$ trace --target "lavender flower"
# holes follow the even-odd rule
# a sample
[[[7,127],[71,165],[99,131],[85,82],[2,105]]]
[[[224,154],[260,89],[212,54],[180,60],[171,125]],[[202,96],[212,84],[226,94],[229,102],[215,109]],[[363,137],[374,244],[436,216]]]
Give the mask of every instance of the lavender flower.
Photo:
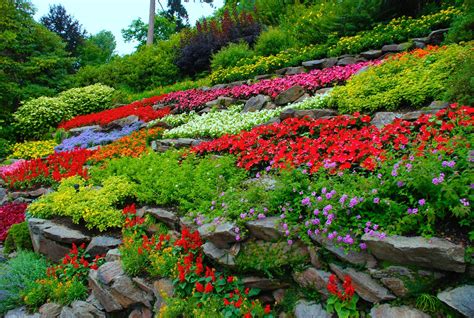
[[[424,206],[426,202],[426,200],[424,199],[420,199],[418,202],[420,206]]]

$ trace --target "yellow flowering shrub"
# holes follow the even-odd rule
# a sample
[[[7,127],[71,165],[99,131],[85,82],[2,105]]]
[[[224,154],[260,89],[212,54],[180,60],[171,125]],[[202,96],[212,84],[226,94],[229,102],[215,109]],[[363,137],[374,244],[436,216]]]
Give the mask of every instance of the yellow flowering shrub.
[[[58,144],[53,140],[47,140],[45,141],[32,141],[20,143],[16,143],[13,147],[13,151],[9,158],[35,159],[45,157],[49,155],[54,153],[54,149]]]

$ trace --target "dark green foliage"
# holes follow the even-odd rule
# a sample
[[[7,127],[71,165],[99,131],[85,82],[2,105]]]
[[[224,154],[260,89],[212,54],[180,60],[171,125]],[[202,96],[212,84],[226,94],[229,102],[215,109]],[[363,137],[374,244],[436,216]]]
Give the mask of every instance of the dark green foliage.
[[[179,40],[176,36],[168,41],[162,41],[156,45],[141,47],[138,51],[133,54],[122,57],[115,57],[109,63],[98,66],[87,66],[80,69],[74,77],[75,86],[84,86],[96,83],[102,83],[106,85],[132,92],[139,92],[150,89],[156,88],[156,86],[172,84],[178,80],[178,70],[174,63],[176,48]]]
[[[171,19],[163,12],[155,15],[154,28],[154,43],[165,40],[168,40],[172,34],[176,33],[177,26],[175,21]],[[148,24],[144,22],[139,18],[132,21],[128,28],[121,30],[123,38],[127,42],[138,41],[137,48],[146,44],[148,28]]]
[[[246,42],[239,43],[232,43],[225,47],[220,50],[212,56],[211,64],[211,68],[214,70],[220,68],[224,68],[236,66],[238,62],[242,59],[246,58],[250,58],[254,56],[254,53]]]
[[[456,66],[457,71],[452,74],[448,79],[446,85],[446,94],[443,100],[448,100],[457,102],[463,105],[474,105],[474,59],[472,55],[465,56],[467,57]]]
[[[249,242],[243,245],[236,258],[236,264],[240,270],[246,271],[263,273],[270,278],[277,276],[281,277],[295,268],[303,265],[309,261],[309,256],[303,252],[303,246],[290,246],[285,242],[273,243],[260,241],[258,242]]]
[[[63,40],[66,44],[66,50],[74,56],[78,56],[78,49],[85,42],[86,31],[82,29],[82,27],[78,20],[75,20],[72,16],[68,14],[63,6],[60,3],[59,5],[51,5],[48,14],[40,19],[41,23],[47,28],[51,31],[59,35]]]
[[[61,38],[33,20],[32,16],[33,12],[28,2],[17,0],[0,0],[0,102],[2,113],[8,113],[16,109],[20,101],[35,97],[53,94],[67,85],[66,76],[71,69],[73,60],[69,58]]]
[[[464,9],[467,13],[465,15],[461,15],[456,19],[453,22],[450,27],[450,29],[446,37],[446,43],[457,43],[463,41],[470,41],[474,39],[474,1],[470,0],[466,2]]]
[[[35,281],[46,277],[46,270],[48,266],[47,261],[32,252],[19,252],[17,256],[6,263],[0,265],[0,291],[2,291],[2,300],[0,303],[0,314],[3,314],[9,310],[21,306],[23,302],[22,297],[24,295],[34,288],[36,284]]]
[[[17,250],[32,250],[33,248],[31,240],[27,222],[24,222],[12,225],[8,232],[8,235],[4,243],[4,252],[7,254]]]
[[[261,33],[257,40],[254,48],[257,55],[267,56],[269,55],[276,54],[287,49],[295,46],[296,42],[292,35],[280,29],[281,28],[272,27],[267,30]]]
[[[106,63],[111,60],[114,53],[116,47],[116,43],[114,35],[109,31],[102,30],[98,33],[94,35],[89,36],[84,43],[80,48],[80,62],[79,60],[81,66],[90,65],[98,65]]]

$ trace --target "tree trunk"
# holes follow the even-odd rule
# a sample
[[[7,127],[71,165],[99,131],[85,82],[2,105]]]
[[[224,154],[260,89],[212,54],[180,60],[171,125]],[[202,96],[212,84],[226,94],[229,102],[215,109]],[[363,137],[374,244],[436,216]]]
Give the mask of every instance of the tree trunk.
[[[148,29],[147,40],[146,45],[149,46],[153,44],[154,34],[154,30],[155,10],[155,0],[150,0],[149,20],[149,25]]]

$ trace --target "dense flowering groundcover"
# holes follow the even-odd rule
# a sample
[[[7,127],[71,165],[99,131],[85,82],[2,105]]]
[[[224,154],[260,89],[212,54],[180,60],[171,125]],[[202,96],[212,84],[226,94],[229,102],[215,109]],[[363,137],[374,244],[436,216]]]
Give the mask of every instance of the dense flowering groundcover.
[[[24,221],[25,217],[25,211],[28,205],[24,203],[7,203],[7,204],[0,206],[0,242],[6,239],[9,228],[13,225]]]
[[[112,142],[122,137],[130,135],[133,132],[139,129],[143,123],[139,121],[134,123],[127,125],[119,129],[116,129],[109,132],[95,131],[94,128],[87,129],[80,133],[79,135],[64,139],[55,149],[58,152],[66,151],[70,151],[79,148],[87,148],[105,144]]]
[[[123,244],[120,248],[124,269],[129,275],[145,274],[152,277],[168,277],[172,279],[175,290],[174,296],[164,295],[166,304],[160,310],[159,317],[175,317],[183,315],[189,317],[211,317],[216,313],[221,313],[225,317],[273,317],[269,304],[263,308],[259,301],[250,299],[259,293],[259,289],[245,288],[239,278],[219,272],[206,264],[202,248],[203,243],[197,230],[193,232],[184,227],[180,234],[171,236],[165,228],[153,235],[147,234],[145,230],[149,222],[144,218],[137,216],[135,205],[131,205],[124,208]]]
[[[35,159],[47,156],[54,153],[54,149],[57,145],[56,141],[52,140],[47,140],[43,141],[30,141],[22,143],[18,143],[13,146],[13,151],[9,158]]]
[[[161,136],[163,132],[163,128],[158,127],[134,132],[129,136],[123,137],[108,145],[99,148],[89,159],[90,162],[95,163],[108,159],[126,157],[135,157],[139,156],[147,151],[147,145],[148,141],[155,139]]]
[[[364,67],[374,63],[362,62],[356,64],[344,66],[336,66],[320,70],[314,70],[308,73],[292,75],[279,78],[263,80],[251,85],[245,84],[228,88],[203,90],[197,89],[193,89],[179,92],[169,93],[162,101],[166,103],[174,103],[179,110],[186,111],[197,109],[203,106],[208,102],[216,99],[220,96],[226,96],[236,98],[248,98],[260,94],[267,95],[274,98],[280,93],[291,87],[298,85],[302,86],[307,92],[312,93],[321,88],[334,84],[346,81],[349,77],[357,72]]]
[[[265,123],[271,119],[280,115],[283,110],[290,109],[315,109],[320,108],[325,103],[326,95],[318,95],[301,102],[274,109],[264,109],[259,111],[242,113],[242,106],[236,106],[230,107],[227,110],[212,112],[199,116],[182,116],[187,114],[170,115],[164,118],[164,122],[169,122],[176,124],[183,120],[187,120],[187,122],[178,127],[165,131],[164,136],[169,138],[184,137],[209,137],[213,138],[221,136],[225,134],[236,134],[243,130],[248,130],[255,126]],[[193,112],[188,114],[195,114]]]
[[[255,128],[248,132],[243,132],[237,135],[227,135],[209,142],[202,143],[192,149],[196,153],[219,152],[229,153],[237,155],[239,159],[239,165],[247,170],[264,165],[281,168],[305,165],[310,172],[316,172],[322,167],[338,170],[344,170],[358,165],[369,170],[374,170],[377,162],[383,160],[387,149],[399,149],[411,142],[419,144],[419,148],[423,149],[428,141],[434,140],[438,142],[437,148],[441,149],[450,140],[444,135],[450,132],[453,123],[444,122],[440,130],[432,129],[436,122],[429,121],[430,115],[423,115],[415,122],[404,121],[397,119],[394,123],[387,125],[380,129],[370,124],[371,116],[362,116],[357,113],[352,116],[343,115],[328,119],[292,118],[288,119],[283,122]],[[455,112],[449,111],[450,116],[455,117],[473,113],[473,108],[463,107]],[[468,117],[456,124],[464,126],[472,125],[472,118]],[[440,118],[444,117],[446,111],[442,110],[436,115]]]
[[[1,167],[0,176],[7,184],[11,189],[28,189],[40,186],[46,186],[55,184],[64,178],[78,175],[83,177],[87,177],[87,170],[84,165],[88,159],[93,153],[93,151],[82,149],[68,151],[53,154],[44,159],[37,159],[25,161],[20,161],[6,167]]]
[[[140,101],[136,101],[130,104],[96,113],[87,115],[78,116],[60,124],[59,127],[67,130],[72,128],[97,124],[103,126],[115,120],[134,115],[139,117],[141,121],[147,122],[154,119],[164,117],[170,113],[170,108],[167,108],[155,110],[151,107],[166,98],[166,94],[163,95],[147,98]]]
[[[209,222],[217,224],[228,218],[241,224],[249,220],[259,219],[274,215],[280,215],[281,224],[290,245],[296,237],[308,240],[327,239],[347,248],[366,248],[363,244],[358,245],[360,238],[364,233],[382,238],[387,234],[436,235],[443,236],[446,230],[474,237],[474,232],[468,233],[472,228],[473,213],[470,209],[470,203],[473,199],[472,175],[469,170],[472,166],[473,156],[471,149],[474,108],[452,105],[450,109],[441,110],[435,116],[423,115],[415,122],[397,120],[381,129],[371,126],[369,116],[341,116],[331,119],[289,119],[280,124],[259,127],[235,136],[226,136],[197,146],[192,150],[199,153],[216,152],[222,154],[231,153],[237,156],[238,165],[256,172],[257,180],[267,175],[275,180],[274,191],[262,191],[262,186],[237,190],[217,196],[206,211],[190,214],[197,225]],[[242,228],[236,228],[236,240],[240,240]]]

